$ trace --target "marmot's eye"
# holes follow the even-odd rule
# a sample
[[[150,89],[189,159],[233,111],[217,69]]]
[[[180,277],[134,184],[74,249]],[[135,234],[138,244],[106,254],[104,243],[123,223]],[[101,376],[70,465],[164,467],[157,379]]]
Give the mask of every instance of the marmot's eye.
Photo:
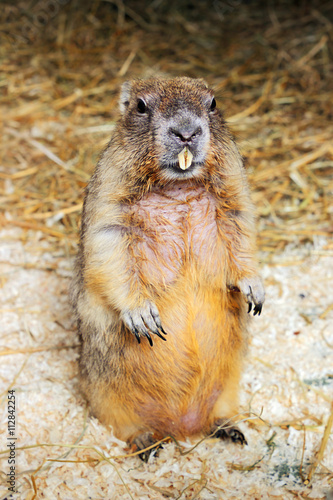
[[[216,101],[214,97],[213,98],[210,105],[210,111],[214,111],[216,108]]]
[[[137,103],[137,109],[140,114],[142,114],[146,113],[147,109],[147,106],[144,100],[140,98]]]

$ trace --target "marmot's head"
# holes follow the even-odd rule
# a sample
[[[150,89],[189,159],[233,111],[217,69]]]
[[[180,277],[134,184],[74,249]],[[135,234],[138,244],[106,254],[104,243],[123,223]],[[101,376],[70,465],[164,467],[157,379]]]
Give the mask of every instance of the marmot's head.
[[[119,124],[122,136],[122,142],[126,150],[133,152],[133,161],[138,165],[149,164],[157,178],[164,181],[199,177],[203,172],[205,162],[211,147],[211,135],[217,130],[221,128],[221,115],[217,109],[214,94],[203,80],[183,77],[168,80],[164,79],[136,80],[123,83],[120,99],[121,120]]]

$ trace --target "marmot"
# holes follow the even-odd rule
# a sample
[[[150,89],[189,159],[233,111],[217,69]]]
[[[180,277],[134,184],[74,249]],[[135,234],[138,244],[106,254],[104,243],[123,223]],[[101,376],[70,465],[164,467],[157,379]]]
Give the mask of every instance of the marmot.
[[[120,97],[121,117],[87,187],[83,210],[80,244],[72,290],[72,297],[82,343],[79,363],[82,387],[94,414],[101,422],[112,425],[115,435],[141,449],[168,435],[178,438],[203,433],[211,433],[243,443],[246,439],[237,427],[219,428],[223,423],[237,413],[237,396],[242,361],[246,343],[247,308],[259,315],[265,298],[254,257],[255,247],[254,209],[250,200],[247,179],[241,156],[218,108],[213,93],[202,79],[182,78],[135,80],[123,84]]]

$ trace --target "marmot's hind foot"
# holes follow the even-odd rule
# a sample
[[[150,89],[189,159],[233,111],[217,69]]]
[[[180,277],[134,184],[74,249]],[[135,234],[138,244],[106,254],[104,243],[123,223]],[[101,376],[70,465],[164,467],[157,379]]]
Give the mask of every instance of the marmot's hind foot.
[[[247,443],[246,439],[244,435],[237,426],[233,426],[230,420],[222,419],[217,419],[211,429],[211,434],[215,437],[219,439],[230,439],[232,442],[243,445]]]
[[[158,441],[154,436],[152,432],[147,432],[142,434],[141,434],[135,438],[131,443],[136,447],[135,451],[145,450],[144,451],[138,455],[141,460],[147,463],[150,455],[158,456],[159,451],[164,448],[160,443],[155,447],[146,450],[148,448],[155,444]]]

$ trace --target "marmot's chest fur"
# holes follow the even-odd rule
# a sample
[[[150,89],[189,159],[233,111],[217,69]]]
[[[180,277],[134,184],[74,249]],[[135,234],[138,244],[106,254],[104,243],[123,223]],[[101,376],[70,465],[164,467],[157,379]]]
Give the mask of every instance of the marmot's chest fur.
[[[134,260],[140,263],[140,270],[145,279],[150,281],[152,285],[156,283],[170,285],[178,279],[180,272],[192,267],[203,272],[208,277],[216,274],[222,259],[222,253],[223,249],[216,218],[216,201],[211,193],[201,186],[192,186],[185,182],[180,186],[162,190],[154,190],[135,203],[130,205],[124,209],[127,223],[125,227],[126,234],[129,241],[129,249]]]

